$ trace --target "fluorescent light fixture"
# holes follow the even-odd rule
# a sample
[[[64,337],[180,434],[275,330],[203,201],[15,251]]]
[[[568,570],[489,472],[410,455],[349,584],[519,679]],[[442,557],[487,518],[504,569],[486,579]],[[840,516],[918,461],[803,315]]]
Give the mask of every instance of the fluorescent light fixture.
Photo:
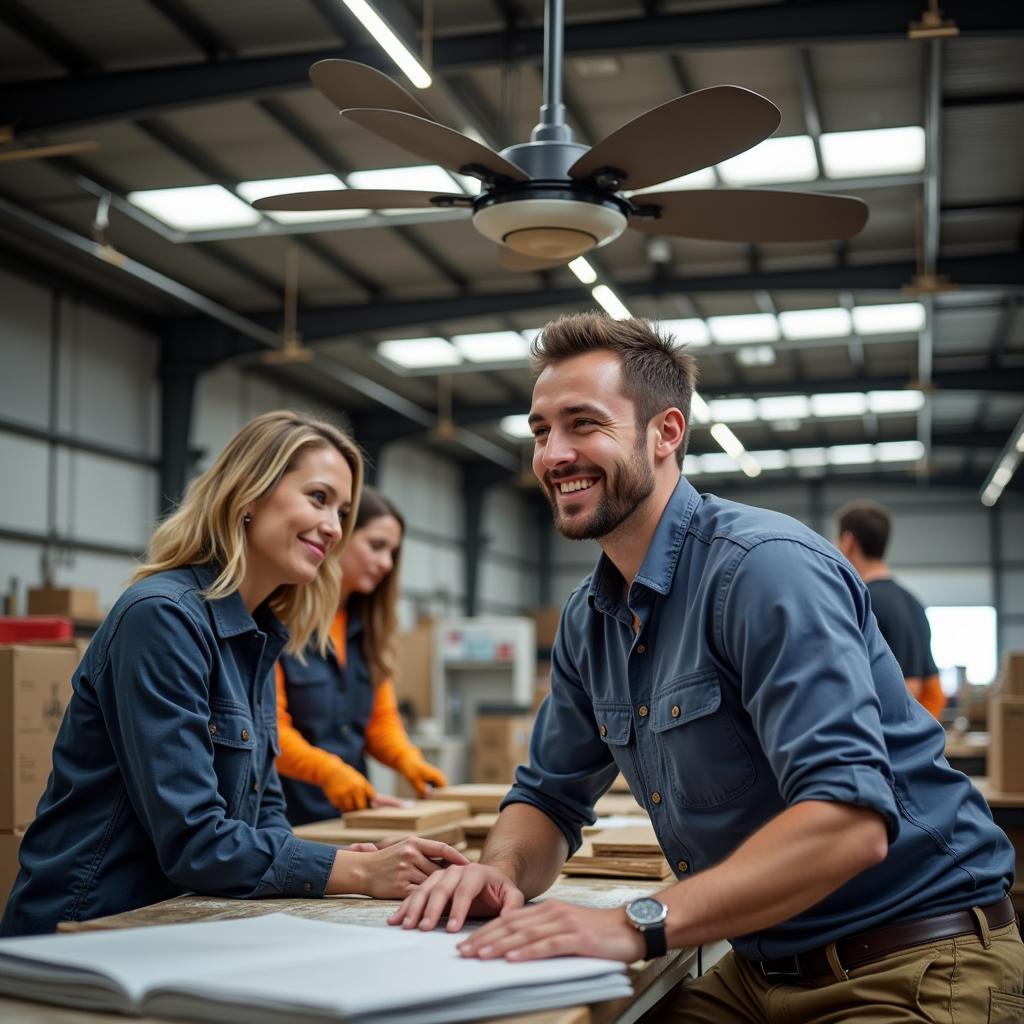
[[[1016,450],[1021,453],[1024,453],[1024,433],[1023,431],[1017,439],[1015,446]]]
[[[851,317],[847,309],[837,307],[831,308],[784,311],[779,314],[779,322],[783,336],[789,340],[845,337],[851,334]]]
[[[579,256],[568,263],[568,267],[582,284],[587,285],[594,284],[597,280],[597,273],[589,263],[583,256]]]
[[[741,469],[748,477],[754,478],[760,475],[762,471],[762,467],[757,460],[750,452],[744,451],[740,456],[738,461]]]
[[[993,484],[997,485],[1000,489],[1004,488],[1013,475],[1013,471],[1004,465],[1000,465],[993,474],[992,480]]]
[[[925,168],[925,132],[922,126],[905,126],[893,128],[827,133],[821,134],[820,143],[826,177],[837,178],[920,172]]]
[[[779,327],[775,315],[766,313],[708,317],[707,322],[712,338],[720,344],[743,344],[754,342],[773,341],[779,339]]]
[[[350,172],[347,177],[349,186],[354,188],[407,190],[449,193],[453,191],[453,180],[447,171],[437,165],[415,165],[411,166]],[[382,209],[381,213],[398,212],[409,212],[406,210],[390,211]],[[427,213],[430,208],[424,208]]]
[[[518,415],[511,415],[503,417],[500,422],[500,428],[508,437],[518,440],[524,439],[532,437],[532,430],[529,423],[529,418],[528,414],[520,414]]]
[[[268,196],[302,192],[342,190],[348,186],[335,174],[321,174],[285,178],[265,179],[242,182],[237,185],[237,191],[250,203]],[[278,223],[298,223],[366,216],[370,210],[356,209],[341,209],[343,210],[301,211],[260,211]]]
[[[867,404],[870,412],[879,415],[916,412],[924,406],[924,394],[920,391],[911,389],[891,391],[875,391],[867,393]]]
[[[774,349],[767,345],[756,345],[758,346],[743,347],[738,349],[735,354],[736,360],[744,367],[775,365],[776,355]]]
[[[852,312],[854,330],[859,334],[913,333],[922,329],[925,323],[925,312],[923,304],[916,302],[865,306],[855,306]]]
[[[924,446],[920,441],[914,440],[909,441],[883,442],[875,444],[875,452],[878,462],[910,462],[917,461],[924,456]]]
[[[717,182],[714,170],[710,166],[686,175],[669,180],[658,185],[627,193],[627,195],[634,195],[642,197],[646,192],[656,191],[658,192],[691,189],[714,188]]]
[[[691,418],[701,424],[706,424],[710,422],[712,418],[708,404],[698,393],[694,392],[691,399]]]
[[[725,183],[731,185],[744,185],[810,181],[818,178],[818,166],[813,144],[809,136],[801,135],[778,138],[769,138],[753,148],[718,165],[718,172]]]
[[[700,459],[698,456],[687,454],[684,458],[682,469],[683,475],[688,477],[698,475],[702,472],[701,468]]]
[[[809,414],[809,402],[807,397],[802,395],[793,395],[791,396],[775,396],[759,399],[757,403],[759,418],[767,421],[800,419],[806,419]]]
[[[528,355],[529,343],[519,332],[509,330],[504,331],[454,335],[450,341],[466,359],[473,362],[502,362],[525,361]]]
[[[790,464],[790,457],[788,452],[783,450],[762,450],[751,453],[763,470],[775,470],[788,468]]]
[[[717,421],[711,426],[710,431],[713,437],[726,453],[737,460],[745,450],[744,446],[728,426]]]
[[[811,468],[822,467],[827,464],[826,449],[820,448],[798,448],[790,450],[790,463],[793,468]]]
[[[828,463],[834,465],[872,464],[875,460],[874,446],[870,444],[852,444],[832,446],[827,450]]]
[[[713,400],[708,403],[713,419],[729,423],[749,423],[757,421],[757,404],[755,400],[747,398],[721,399]]]
[[[737,459],[727,453],[711,453],[700,456],[701,471],[705,473],[727,473],[738,472],[741,468]]]
[[[867,400],[865,394],[858,392],[852,393],[838,393],[818,394],[810,396],[810,406],[813,415],[821,418],[836,417],[853,417],[862,416],[867,410]]]
[[[230,227],[252,226],[260,221],[261,214],[221,185],[202,185],[128,192],[130,202],[173,228],[184,231],[194,231]]]
[[[1022,415],[1012,431],[998,459],[986,480],[981,499],[986,506],[994,506],[1007,484],[1011,480],[1021,461],[1024,453],[1024,415]]]
[[[710,344],[711,339],[707,325],[702,318],[686,318],[684,319],[673,319],[660,321],[656,326],[661,334],[671,336],[675,346],[702,347]]]
[[[343,0],[346,6],[397,65],[415,87],[426,90],[431,84],[431,77],[389,26],[366,0]]]
[[[387,361],[403,369],[421,369],[459,365],[462,361],[462,355],[443,337],[424,337],[410,339],[392,340],[379,343],[377,347],[378,354]]]
[[[601,284],[594,287],[591,293],[593,297],[613,319],[629,319],[632,314],[608,285]]]

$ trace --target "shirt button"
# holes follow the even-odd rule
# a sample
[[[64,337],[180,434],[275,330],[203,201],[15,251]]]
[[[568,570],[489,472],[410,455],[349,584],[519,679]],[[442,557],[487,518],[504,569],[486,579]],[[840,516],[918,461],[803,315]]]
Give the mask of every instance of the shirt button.
[[[635,649],[637,653],[641,655],[645,653],[646,649],[645,645],[641,643],[637,645]]]
[[[249,740],[249,733],[247,729],[243,729],[241,733],[241,738],[244,742]]]
[[[606,724],[601,724],[599,730],[601,736],[604,737],[607,735],[608,730]]]
[[[259,786],[257,782],[253,782],[252,788],[253,792],[259,793]]]
[[[208,727],[210,735],[215,735],[217,731],[217,727],[214,723],[210,723]]]
[[[679,860],[677,863],[677,868],[680,873],[684,873],[688,872],[689,868],[688,862],[685,860]]]
[[[671,716],[674,718],[678,718],[681,713],[680,707],[678,705],[671,707]]]
[[[303,891],[307,893],[312,892],[312,887],[311,883],[307,882],[303,884]]]
[[[643,718],[648,716],[649,710],[648,705],[641,705],[638,709],[639,716]]]
[[[661,803],[662,799],[661,795],[658,791],[654,791],[651,796],[652,801],[655,805],[659,805]]]

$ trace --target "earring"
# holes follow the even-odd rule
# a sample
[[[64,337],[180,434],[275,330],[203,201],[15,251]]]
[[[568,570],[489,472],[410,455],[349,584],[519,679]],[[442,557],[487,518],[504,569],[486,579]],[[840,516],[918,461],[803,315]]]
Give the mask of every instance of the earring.
[[[250,513],[244,513],[242,519],[243,525],[247,526],[251,523],[253,518]]]

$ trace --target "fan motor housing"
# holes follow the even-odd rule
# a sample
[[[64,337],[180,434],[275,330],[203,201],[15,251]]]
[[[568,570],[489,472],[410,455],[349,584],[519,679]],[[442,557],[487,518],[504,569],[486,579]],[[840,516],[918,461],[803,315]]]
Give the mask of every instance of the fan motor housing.
[[[609,194],[563,186],[544,187],[535,185],[527,189],[507,189],[482,196],[474,205],[473,224],[483,236],[523,254],[540,258],[569,259],[612,241],[620,235],[627,225],[627,207],[625,202]]]

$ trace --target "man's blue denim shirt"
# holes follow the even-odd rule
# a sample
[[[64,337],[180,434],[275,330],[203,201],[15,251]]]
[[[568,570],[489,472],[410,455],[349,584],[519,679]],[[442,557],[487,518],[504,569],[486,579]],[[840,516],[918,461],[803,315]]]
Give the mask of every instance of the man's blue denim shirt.
[[[251,617],[238,594],[207,602],[201,594],[217,576],[212,566],[192,566],[156,574],[128,587],[102,624],[73,677],[73,695],[56,740],[50,781],[21,847],[21,870],[11,894],[0,931],[5,935],[50,932],[62,921],[83,920],[139,907],[189,891],[235,897],[323,896],[336,850],[295,838],[284,814],[284,802],[274,762],[278,749],[275,690],[271,668],[288,638],[281,624],[264,606]]]
[[[594,822],[593,805],[620,770],[647,811],[677,879],[719,863],[768,820],[802,800],[831,801],[872,808],[885,820],[890,846],[886,858],[795,918],[760,932],[731,938],[736,951],[751,958],[772,958],[800,952],[897,918],[921,917],[998,901],[1013,883],[1014,852],[977,789],[944,760],[944,730],[909,694],[897,664],[877,627],[865,588],[851,565],[825,539],[786,516],[700,494],[681,477],[627,596],[623,579],[606,555],[566,603],[553,653],[551,693],[540,711],[531,743],[531,764],[520,768],[506,803],[527,802],[544,811],[563,831],[573,851],[579,847],[581,826]]]

